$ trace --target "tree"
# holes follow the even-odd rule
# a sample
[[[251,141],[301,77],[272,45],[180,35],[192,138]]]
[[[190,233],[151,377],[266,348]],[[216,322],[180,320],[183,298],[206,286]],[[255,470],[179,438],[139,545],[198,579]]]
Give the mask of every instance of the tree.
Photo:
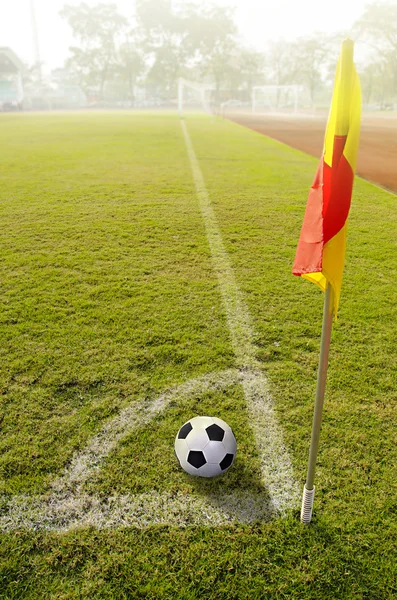
[[[300,65],[296,52],[295,46],[293,42],[288,42],[280,40],[275,42],[271,42],[269,46],[269,50],[266,56],[266,74],[269,82],[277,86],[290,85],[297,84]],[[280,103],[281,93],[277,88],[276,99],[276,106],[278,107]]]
[[[381,82],[378,77],[378,88],[381,98],[381,103],[383,106],[396,100],[397,96],[397,4],[393,3],[384,3],[376,2],[367,6],[362,16],[355,24],[355,29],[359,37],[367,43],[373,50],[373,61],[377,66],[379,75],[381,75]]]
[[[142,49],[145,56],[147,67],[147,73],[146,78],[148,83],[154,85],[158,90],[162,89],[165,96],[169,98],[175,96],[177,79],[181,75],[187,59],[187,54],[184,40],[187,34],[186,25],[180,13],[173,12],[171,0],[137,0],[137,20],[142,42]]]
[[[240,63],[239,67],[240,73],[240,85],[242,86],[251,93],[252,88],[256,85],[262,85],[265,80],[265,58],[264,54],[243,47],[240,51]]]
[[[124,16],[120,15],[115,4],[99,4],[91,7],[83,1],[79,6],[65,5],[60,14],[65,18],[72,29],[74,37],[80,42],[81,47],[74,46],[70,48],[71,55],[67,61],[67,65],[70,70],[78,74],[80,83],[86,90],[95,89],[102,99],[105,83],[114,76],[118,68],[118,43],[122,34],[126,30],[128,23]]]
[[[315,95],[317,90],[321,87],[328,63],[327,57],[329,56],[330,44],[328,38],[323,34],[318,33],[311,36],[298,39],[294,45],[295,80],[303,85],[308,89],[312,105],[315,105]]]
[[[377,75],[378,67],[374,62],[366,66],[360,73],[360,80],[362,93],[363,103],[365,104],[369,104],[373,95],[374,91],[374,87],[376,84]]]
[[[134,87],[140,74],[142,73],[145,65],[141,52],[137,48],[137,44],[131,39],[121,44],[119,51],[119,55],[118,74],[121,80],[127,83],[128,95],[131,102],[134,98]]]
[[[294,43],[281,40],[275,42],[271,42],[267,56],[267,74],[270,81],[276,85],[288,85],[296,83],[299,71],[300,65],[299,61],[296,55],[296,49]]]
[[[185,17],[189,32],[187,37],[186,42],[192,62],[198,70],[201,76],[213,82],[215,86],[216,101],[219,101],[220,91],[222,86],[236,81],[240,67],[240,47],[237,41],[237,28],[234,21],[232,9],[213,5],[201,7],[191,4],[185,12]]]
[[[148,64],[147,81],[163,88],[168,97],[175,96],[177,79],[181,76],[202,79],[213,82],[216,88],[216,94],[218,98],[222,85],[235,85],[239,80],[242,65],[240,47],[236,40],[237,30],[231,9],[214,5],[202,6],[194,2],[179,5],[175,10],[169,0],[138,0],[137,7],[138,24],[143,34],[144,41],[143,46]]]
[[[102,98],[107,82],[113,81],[113,91],[120,93],[122,82],[129,98],[133,98],[133,90],[138,78],[142,76],[145,83],[152,87],[152,91],[164,99],[175,98],[178,78],[202,79],[215,85],[217,101],[220,101],[220,89],[237,89],[246,91],[263,78],[263,56],[242,46],[239,42],[232,9],[209,4],[203,6],[196,1],[178,4],[175,8],[170,0],[136,0],[137,27],[133,31],[125,18],[119,14],[114,4],[99,4],[92,8],[83,2],[78,6],[66,5],[61,12],[71,27],[78,43],[70,49],[71,55],[67,62],[68,70],[79,77],[79,82],[86,91],[97,91]]]
[[[397,51],[397,4],[388,2],[376,2],[366,6],[364,13],[356,23],[355,28],[359,35],[381,53],[385,52],[387,53],[392,50]]]

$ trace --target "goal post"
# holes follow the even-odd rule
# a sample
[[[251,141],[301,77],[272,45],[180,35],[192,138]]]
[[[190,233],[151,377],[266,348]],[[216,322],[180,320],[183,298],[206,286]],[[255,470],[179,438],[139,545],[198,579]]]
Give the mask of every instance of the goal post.
[[[202,84],[182,78],[180,78],[178,82],[178,109],[179,117],[183,119],[185,107],[194,100],[207,114],[212,115],[210,103],[210,93],[216,88],[209,84]]]

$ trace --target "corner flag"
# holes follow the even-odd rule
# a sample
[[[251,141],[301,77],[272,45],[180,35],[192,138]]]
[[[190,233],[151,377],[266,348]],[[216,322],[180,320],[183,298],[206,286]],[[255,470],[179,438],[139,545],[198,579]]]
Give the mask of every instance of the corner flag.
[[[349,213],[359,140],[361,109],[361,96],[360,83],[353,61],[353,53],[354,43],[348,39],[343,42],[336,73],[332,103],[325,136],[324,149],[309,196],[293,269],[293,275],[301,276],[316,284],[325,292],[328,283],[332,286],[334,299],[333,312],[336,317],[338,309],[344,263],[346,241],[347,219]]]
[[[354,43],[350,40],[345,40],[342,45],[341,55],[337,67],[332,103],[325,136],[324,149],[309,196],[292,274],[304,277],[318,285],[325,293],[320,355],[307,475],[302,498],[301,521],[306,524],[311,522],[315,490],[314,479],[319,442],[333,317],[337,315],[345,256],[347,220],[349,211],[358,149],[361,111],[361,96],[360,85],[353,61],[353,53]]]

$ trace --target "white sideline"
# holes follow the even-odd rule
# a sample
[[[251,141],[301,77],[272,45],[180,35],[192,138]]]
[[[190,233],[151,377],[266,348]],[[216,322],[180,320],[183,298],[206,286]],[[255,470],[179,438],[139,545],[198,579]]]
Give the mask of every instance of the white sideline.
[[[0,496],[0,530],[9,531],[20,528],[66,531],[75,527],[90,526],[105,528],[128,526],[143,528],[157,524],[185,527],[191,525],[214,526],[237,522],[244,523],[266,520],[291,508],[298,508],[300,493],[294,477],[291,463],[274,410],[267,380],[255,355],[254,335],[249,315],[222,240],[221,234],[185,122],[181,122],[196,190],[210,248],[213,265],[218,278],[237,368],[208,374],[188,381],[151,400],[143,400],[128,407],[104,425],[83,450],[75,453],[63,474],[52,483],[50,492],[43,496]],[[186,400],[193,395],[200,396],[209,391],[222,390],[241,383],[245,395],[250,422],[257,444],[260,461],[262,491],[237,491],[232,493],[205,496],[152,491],[141,494],[116,495],[108,498],[88,495],[83,488],[86,481],[95,477],[104,461],[121,440],[137,428],[146,425],[171,403]]]
[[[242,381],[250,422],[254,432],[261,459],[262,484],[268,488],[274,509],[282,511],[289,507],[294,506],[299,496],[299,492],[288,453],[283,442],[283,436],[275,415],[267,379],[261,372],[261,366],[255,355],[254,336],[250,316],[235,278],[234,272],[224,245],[219,227],[196,155],[184,119],[181,124],[190,162],[197,195],[204,222],[214,268],[217,275],[231,337],[231,341],[236,358],[238,368],[248,374]]]

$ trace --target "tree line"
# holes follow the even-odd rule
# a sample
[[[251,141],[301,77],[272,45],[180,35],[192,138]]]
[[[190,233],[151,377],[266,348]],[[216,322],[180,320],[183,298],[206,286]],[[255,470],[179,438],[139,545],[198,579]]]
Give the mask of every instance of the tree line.
[[[299,84],[307,88],[313,105],[319,93],[333,80],[335,62],[343,32],[328,35],[318,33],[289,42],[281,41],[269,43],[267,53],[259,52],[242,43],[232,8],[214,5],[202,5],[194,1],[174,7],[171,0],[136,0],[136,16],[132,22],[122,15],[115,4],[100,3],[91,7],[83,1],[79,6],[66,4],[60,14],[71,27],[76,44],[70,48],[70,54],[65,65],[69,77],[87,93],[103,99],[110,95],[133,102],[137,84],[143,85],[156,97],[164,101],[175,98],[178,77],[211,83],[214,87],[215,102],[230,97],[231,92],[249,100],[253,85],[276,85]],[[383,109],[397,101],[397,7],[396,3],[376,2],[367,6],[353,27],[354,39],[367,43],[367,59],[359,67],[365,104],[376,103]]]

